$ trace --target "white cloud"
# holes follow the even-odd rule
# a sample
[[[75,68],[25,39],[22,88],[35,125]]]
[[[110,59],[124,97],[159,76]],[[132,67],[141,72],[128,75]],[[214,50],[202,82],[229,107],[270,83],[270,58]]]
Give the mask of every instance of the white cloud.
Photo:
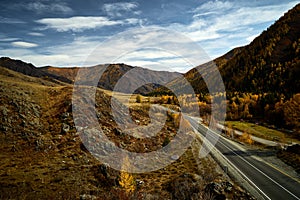
[[[35,21],[37,22],[45,25],[47,26],[42,29],[54,29],[59,32],[72,31],[76,32],[80,32],[84,30],[91,29],[100,28],[105,26],[122,25],[126,25],[124,24],[130,25],[139,23],[139,19],[131,18],[123,20],[116,20],[114,21],[109,19],[105,17],[80,16],[74,16],[76,17],[64,18],[45,18]]]
[[[138,9],[138,3],[134,2],[120,2],[116,3],[112,3],[104,4],[101,9],[107,13],[107,15],[114,17],[120,17],[125,13],[131,12],[136,15],[142,14],[141,13],[141,11],[134,11],[137,7]]]
[[[14,41],[16,42],[12,42],[11,44],[16,47],[27,48],[37,47],[38,45],[34,43],[27,42],[21,41]]]
[[[240,4],[234,4],[229,1],[221,1],[217,0],[205,3],[193,10],[193,20],[191,23],[186,25],[182,24],[171,24],[168,28],[179,31],[200,44],[208,53],[213,58],[214,58],[223,54],[230,50],[230,48],[240,46],[246,45],[262,32],[261,29],[255,28],[258,26],[265,25],[266,27],[270,25],[296,4],[296,2],[283,3],[278,5],[256,6],[251,7]]]
[[[115,36],[98,49],[97,48],[88,60],[91,63],[99,63],[99,58],[101,58],[101,63],[110,63],[121,62],[133,65],[159,70],[165,70],[174,71],[175,67],[177,69],[181,68],[185,71],[193,67],[191,63],[195,65],[201,64],[208,61],[209,59],[205,53],[201,50],[199,50],[199,46],[184,36],[172,31],[161,29],[155,27],[151,28],[149,27],[145,29],[133,29],[121,34]],[[113,47],[119,47],[117,48],[111,48]],[[142,51],[141,49],[147,49]],[[147,50],[151,48],[151,51]],[[98,53],[97,50],[101,50]]]
[[[204,62],[199,54],[194,52],[194,49],[191,44],[182,42],[178,37],[174,38],[174,32],[170,31],[170,33],[164,35],[154,29],[153,31],[143,32],[135,34],[128,33],[114,36],[114,39],[104,45],[103,42],[108,38],[100,37],[78,37],[70,43],[65,43],[67,44],[43,48],[43,52],[38,53],[36,50],[15,48],[5,49],[0,50],[0,54],[5,55],[30,62],[37,66],[53,65],[54,66],[89,66],[106,63],[125,63],[130,65],[143,67],[155,70],[177,71],[184,72],[193,67],[185,59],[197,55],[197,63],[199,60],[199,64]],[[173,45],[169,48],[176,50],[185,43],[184,48],[180,48],[185,52],[185,55],[176,55],[173,53],[163,49],[145,50],[141,50],[141,44],[145,44],[145,46],[149,46],[153,45],[151,48],[162,45],[163,46]],[[132,49],[135,51],[130,51],[124,54],[127,49]],[[94,52],[96,56],[89,57]]]
[[[242,28],[246,26],[252,26],[258,24],[269,22],[272,22],[276,20],[284,14],[291,6],[292,5],[287,4],[283,5],[268,6],[256,7],[248,7],[240,8],[236,10],[226,14],[224,16],[220,17],[217,18],[215,24],[213,25],[219,32],[220,30],[229,31],[234,30]]]
[[[3,42],[10,42],[14,41],[19,40],[19,38],[15,38],[5,37],[0,37],[0,41]]]
[[[100,59],[95,62],[85,62],[88,56],[102,41],[107,38],[101,37],[79,37],[70,43],[66,43],[62,45],[58,45],[49,47],[44,47],[42,52],[37,52],[35,48],[35,50],[28,48],[19,48],[11,47],[13,48],[0,49],[0,55],[8,56],[16,59],[20,59],[24,61],[33,63],[36,66],[46,66],[46,65],[71,67],[76,66],[91,65],[104,63]]]
[[[185,59],[197,57],[199,64],[208,61],[206,57],[193,51],[193,45],[187,44],[183,51],[187,52],[184,59],[169,52],[157,51],[138,51],[130,52],[125,55],[119,55],[118,52],[122,52],[127,48],[133,48],[138,47],[138,44],[144,41],[149,41],[145,44],[161,44],[167,41],[172,41],[172,49],[178,49],[179,45],[175,44],[182,42],[172,33],[176,32],[183,33],[197,43],[207,52],[211,59],[222,55],[234,47],[245,45],[249,43],[252,39],[260,33],[262,24],[267,28],[268,24],[271,24],[297,3],[294,2],[277,5],[244,7],[239,4],[232,4],[226,1],[221,2],[217,0],[209,2],[195,9],[192,13],[194,16],[193,21],[189,24],[172,24],[166,28],[173,30],[169,35],[162,36],[159,32],[154,31],[143,34],[131,34],[123,35],[110,43],[113,48],[102,46],[101,55],[86,60],[88,57],[105,38],[101,37],[78,37],[72,42],[50,47],[43,47],[43,52],[38,52],[28,49],[15,48],[0,50],[0,54],[15,57],[34,64],[38,66],[50,65],[59,66],[87,66],[106,63],[117,62],[123,62],[135,66],[140,66],[158,70],[167,70],[185,72],[194,66],[189,65]],[[116,25],[137,25],[142,21],[134,18],[119,20],[113,20],[106,17],[83,17],[77,16],[69,18],[47,18],[38,20],[37,22],[45,25],[44,29],[53,29],[59,31],[73,31],[78,32],[86,30]],[[125,9],[135,12],[136,7],[129,7]],[[21,39],[15,38],[7,39],[3,38],[9,42]],[[211,13],[204,11],[213,8]]]
[[[62,63],[63,60],[71,60],[71,57],[67,55],[63,54],[59,54],[45,55],[37,53],[31,50],[32,49],[10,48],[12,49],[7,49],[3,50],[3,49],[0,50],[0,54],[3,55],[8,56],[14,59],[18,59],[23,61],[26,62],[31,63],[36,66],[42,66],[51,65],[57,61],[58,64],[58,62]],[[62,65],[55,65],[58,66],[64,66]]]
[[[54,62],[52,61],[59,60],[59,61],[66,60],[70,60],[73,58],[68,55],[62,54],[57,54],[47,55],[39,54],[34,56],[30,54],[28,54],[24,56],[21,57],[27,62],[29,62],[34,64],[34,65],[39,67],[51,65]],[[58,65],[53,65],[56,66],[65,66],[62,64]]]
[[[188,70],[186,69],[191,67],[184,59],[179,56],[175,55],[170,52],[165,51],[161,49],[143,49],[145,50],[140,50],[132,52],[128,52],[128,53],[123,55],[113,62],[120,63],[124,63],[128,64],[132,66],[137,66],[147,68],[152,70],[165,71],[173,71],[184,72]]]
[[[29,32],[28,35],[41,37],[42,36],[46,36],[44,34],[37,32]]]
[[[23,21],[18,19],[11,18],[1,17],[0,15],[0,23],[5,24],[22,24],[27,23]]]
[[[49,4],[45,4],[39,1],[35,1],[37,2],[31,2],[27,4],[20,4],[15,6],[17,7],[21,7],[27,10],[33,11],[39,14],[46,13],[58,13],[69,14],[73,12],[72,8],[71,8],[65,4],[67,3],[61,2],[57,2]]]
[[[164,59],[168,59],[172,58],[177,57],[177,56],[170,54],[172,53],[167,52],[157,49],[141,49],[143,50],[134,51],[136,52],[131,52],[126,55],[126,59],[131,59],[131,60],[135,59],[144,60],[155,60],[160,59],[160,60]]]
[[[198,7],[193,11],[196,13],[204,13],[218,11],[222,10],[223,11],[229,9],[233,7],[233,3],[229,1],[222,1],[216,0],[214,1],[210,1],[205,3]]]
[[[52,53],[51,55],[46,55],[38,53],[30,49],[26,48],[10,48],[8,49],[0,49],[0,53],[1,55],[10,57],[14,59],[18,59],[27,62],[31,63],[36,66],[44,66],[49,65],[60,66],[64,66],[65,60],[70,62],[72,58],[73,57],[65,54]]]

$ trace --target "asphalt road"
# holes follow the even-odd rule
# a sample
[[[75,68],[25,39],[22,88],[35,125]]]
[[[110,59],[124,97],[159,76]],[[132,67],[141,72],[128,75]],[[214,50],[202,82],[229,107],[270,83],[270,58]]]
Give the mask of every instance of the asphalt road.
[[[212,143],[217,140],[215,147],[224,157],[226,157],[242,176],[266,199],[274,199],[283,200],[296,199],[300,199],[300,183],[287,175],[261,161],[260,161],[253,157],[248,153],[238,148],[229,141],[216,133],[217,132],[209,131],[207,133],[207,128],[200,124],[195,119],[191,117],[187,117],[191,124],[198,132],[204,136]]]

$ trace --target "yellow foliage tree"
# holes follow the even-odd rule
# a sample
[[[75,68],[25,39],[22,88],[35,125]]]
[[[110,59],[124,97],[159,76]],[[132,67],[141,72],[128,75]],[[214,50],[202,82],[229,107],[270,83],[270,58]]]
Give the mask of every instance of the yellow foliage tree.
[[[134,177],[129,173],[127,171],[130,167],[130,165],[128,157],[126,156],[123,160],[122,171],[121,171],[119,183],[121,187],[125,189],[125,191],[127,194],[131,194],[135,191],[136,187]]]
[[[181,118],[181,115],[177,113],[173,113],[172,116],[175,127],[179,127]]]
[[[252,145],[254,142],[251,137],[251,135],[245,132],[244,132],[241,137],[242,142],[244,142],[244,143]]]
[[[136,103],[141,103],[142,101],[142,97],[139,95],[137,95],[136,98]]]
[[[229,125],[225,126],[225,134],[230,137],[233,138],[233,128],[231,124],[227,124]]]

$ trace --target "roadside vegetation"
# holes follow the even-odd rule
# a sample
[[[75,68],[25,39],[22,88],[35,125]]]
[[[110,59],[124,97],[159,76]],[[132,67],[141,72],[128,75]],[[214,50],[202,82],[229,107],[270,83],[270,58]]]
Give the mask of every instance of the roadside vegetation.
[[[224,124],[228,127],[230,127],[236,130],[238,130],[242,132],[245,132],[251,135],[268,140],[281,142],[286,143],[294,142],[299,141],[292,137],[289,137],[290,135],[281,131],[270,128],[256,124],[247,122],[235,121],[228,121]]]
[[[287,99],[282,95],[278,96],[274,94],[263,94],[241,93],[235,92],[237,93],[226,93],[228,94],[220,93],[214,95],[214,96],[202,94],[192,95],[182,95],[177,98],[171,94],[158,96],[161,94],[159,93],[151,93],[156,97],[147,97],[150,98],[156,98],[156,103],[162,104],[173,109],[179,108],[179,103],[184,107],[185,111],[192,115],[194,114],[202,117],[207,123],[211,114],[211,106],[214,101],[214,106],[221,107],[226,107],[226,125],[236,129],[264,139],[284,142],[299,141],[300,139],[299,115],[300,111],[300,94],[296,94],[292,98]],[[217,120],[222,115],[215,116]]]

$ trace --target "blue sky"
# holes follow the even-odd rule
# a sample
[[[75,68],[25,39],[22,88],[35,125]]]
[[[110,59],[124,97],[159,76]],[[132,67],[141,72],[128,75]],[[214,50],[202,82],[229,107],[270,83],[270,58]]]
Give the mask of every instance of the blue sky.
[[[105,58],[89,62],[85,62],[88,55],[101,43],[119,33],[132,29],[152,27],[163,28],[181,33],[198,44],[208,55],[212,59],[222,55],[235,47],[248,44],[264,30],[272,24],[287,11],[296,5],[300,1],[282,0],[207,0],[138,0],[134,1],[60,0],[2,0],[0,7],[0,56],[6,56],[32,63],[37,66],[51,65],[64,67],[101,64]],[[148,51],[137,51],[122,57],[117,61],[132,65],[151,68],[156,65],[158,70],[165,70],[164,66],[170,70],[184,72],[193,67],[184,64],[182,60],[167,52],[146,50]],[[199,64],[207,61],[199,59]],[[145,33],[144,38],[149,37]]]

